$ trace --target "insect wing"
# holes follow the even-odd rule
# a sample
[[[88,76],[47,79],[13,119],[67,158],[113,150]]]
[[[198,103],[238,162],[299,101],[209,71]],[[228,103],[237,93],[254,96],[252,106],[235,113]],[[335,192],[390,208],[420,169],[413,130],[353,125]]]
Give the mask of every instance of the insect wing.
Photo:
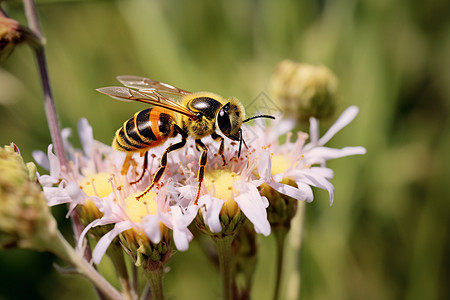
[[[174,95],[183,95],[190,94],[190,92],[175,87],[171,85],[143,77],[126,75],[117,76],[117,80],[127,87],[145,91],[150,90],[155,90],[162,93],[166,93]]]
[[[175,112],[185,115],[193,120],[197,119],[196,115],[180,104],[164,96],[155,90],[141,90],[137,91],[130,88],[113,86],[111,87],[103,87],[96,90],[111,97],[118,100],[125,101],[136,101],[141,102],[152,105],[162,107]]]

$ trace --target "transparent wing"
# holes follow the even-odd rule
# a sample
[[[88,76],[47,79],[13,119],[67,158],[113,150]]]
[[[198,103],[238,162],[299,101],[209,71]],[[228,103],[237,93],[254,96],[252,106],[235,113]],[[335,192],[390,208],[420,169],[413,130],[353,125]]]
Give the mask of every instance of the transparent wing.
[[[174,95],[183,95],[190,94],[190,92],[175,87],[171,85],[143,77],[126,75],[117,76],[117,80],[127,87],[145,91],[150,90],[155,90],[162,93],[166,93]]]
[[[196,115],[183,106],[179,103],[171,99],[164,96],[156,90],[141,90],[137,91],[130,88],[124,87],[110,86],[112,87],[103,87],[96,90],[115,99],[123,101],[136,101],[156,106],[162,107],[167,109],[184,115],[194,120],[197,119]]]

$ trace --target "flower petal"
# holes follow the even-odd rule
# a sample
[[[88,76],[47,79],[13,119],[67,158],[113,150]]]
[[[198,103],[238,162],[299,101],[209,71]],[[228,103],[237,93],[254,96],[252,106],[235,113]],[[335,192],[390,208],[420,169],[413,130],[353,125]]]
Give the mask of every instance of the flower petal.
[[[84,154],[89,158],[91,157],[91,154],[93,147],[94,140],[93,135],[93,130],[86,118],[81,118],[78,122],[77,126],[79,138],[83,149]]]
[[[199,206],[202,207],[201,210],[204,220],[207,226],[214,232],[218,232],[222,231],[222,227],[220,221],[219,215],[225,201],[208,195],[205,195],[199,198]]]
[[[270,181],[271,175],[271,165],[270,152],[266,150],[261,153],[259,157],[258,168],[259,176],[263,179],[267,181]]]
[[[189,246],[189,242],[193,239],[193,235],[187,228],[193,220],[197,214],[198,209],[198,205],[190,205],[187,209],[183,211],[180,206],[171,206],[171,210],[173,218],[173,236],[175,245],[179,251],[186,251]]]
[[[275,181],[272,182],[268,184],[278,192],[298,200],[305,200],[307,196],[305,192],[298,188],[285,184],[280,183]]]
[[[160,223],[158,216],[149,214],[142,218],[142,224],[144,228],[144,231],[147,236],[152,242],[156,244],[160,242],[161,240],[161,231],[159,223]]]
[[[256,232],[268,236],[271,231],[270,224],[267,218],[267,212],[266,210],[268,202],[267,199],[263,199],[257,189],[254,185],[250,184],[241,183],[236,185],[240,193],[235,199],[235,200],[239,207],[246,216],[253,224]]]
[[[319,140],[317,145],[324,145],[338,132],[346,126],[355,118],[359,111],[359,108],[356,106],[351,106],[345,110],[340,116],[338,119],[329,129]]]
[[[98,242],[92,253],[93,260],[95,264],[99,264],[101,260],[106,252],[107,249],[116,236],[117,237],[120,233],[133,227],[134,224],[130,221],[122,221],[124,222],[117,223],[112,230],[105,234]]]
[[[32,156],[36,163],[43,168],[48,171],[50,170],[50,166],[48,157],[44,152],[39,150],[34,150],[36,151],[32,151]]]
[[[58,157],[52,152],[53,146],[51,143],[48,147],[48,154],[50,169],[50,176],[54,177],[55,178],[59,178],[60,176],[60,165]]]

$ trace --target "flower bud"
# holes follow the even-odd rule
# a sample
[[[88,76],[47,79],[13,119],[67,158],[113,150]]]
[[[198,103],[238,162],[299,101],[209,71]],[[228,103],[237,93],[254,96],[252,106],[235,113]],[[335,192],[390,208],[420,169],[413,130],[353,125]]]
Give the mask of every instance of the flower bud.
[[[0,247],[5,248],[12,248],[16,247],[33,249],[38,250],[44,250],[48,249],[48,241],[47,236],[54,234],[57,231],[56,222],[50,211],[44,196],[36,179],[36,169],[35,165],[31,163],[25,164],[16,147],[13,143],[11,146],[6,146],[0,149]]]
[[[270,92],[286,116],[295,118],[299,121],[307,121],[311,116],[320,119],[330,117],[334,111],[335,105],[335,95],[338,82],[336,77],[329,69],[324,66],[318,66],[286,60],[283,60],[277,67],[270,81]]]
[[[146,233],[143,229],[135,228],[129,229],[123,232],[119,236],[122,244],[125,248],[133,260],[136,266],[144,265],[145,268],[156,269],[165,264],[171,257],[170,237],[169,230],[166,226],[159,222],[160,237],[160,241],[157,243],[152,242]],[[156,215],[158,211],[157,205],[155,199],[156,195],[151,191],[138,201],[136,198],[137,194],[130,195],[125,201],[126,202],[125,209],[128,217],[134,222],[139,223],[148,215]]]
[[[271,227],[280,227],[290,229],[290,224],[292,219],[295,215],[297,208],[298,200],[292,198],[278,192],[268,185],[264,183],[261,187],[261,194],[267,198],[270,204],[267,211],[269,223],[271,224]],[[294,182],[287,180],[283,180],[282,183],[287,184],[292,186],[296,186]]]
[[[17,21],[9,18],[0,16],[0,59],[7,55],[13,50],[15,46],[25,41],[29,42],[32,45],[36,45],[40,44],[39,39],[30,30],[25,27],[20,25]]]

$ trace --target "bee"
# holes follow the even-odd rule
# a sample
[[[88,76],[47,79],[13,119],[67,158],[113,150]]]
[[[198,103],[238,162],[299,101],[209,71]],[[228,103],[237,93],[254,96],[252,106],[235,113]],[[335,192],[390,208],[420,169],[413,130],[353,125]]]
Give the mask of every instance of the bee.
[[[259,115],[245,119],[245,110],[241,102],[233,97],[225,99],[218,95],[208,92],[198,92],[192,93],[174,86],[147,78],[135,76],[118,76],[117,80],[124,85],[100,88],[96,90],[118,100],[127,101],[136,101],[151,105],[152,107],[139,111],[131,118],[123,123],[122,127],[117,130],[112,145],[113,149],[126,152],[127,156],[122,170],[124,174],[130,165],[126,163],[135,152],[144,157],[144,164],[142,174],[133,184],[139,182],[143,177],[147,169],[148,159],[148,152],[151,148],[161,145],[170,138],[181,135],[181,141],[173,144],[166,148],[160,160],[160,166],[153,176],[152,182],[143,193],[136,197],[138,200],[150,191],[160,180],[167,166],[167,157],[169,153],[185,146],[188,137],[194,138],[197,150],[201,152],[197,177],[199,183],[195,203],[197,204],[205,172],[207,161],[208,147],[200,140],[209,135],[216,141],[220,143],[217,154],[221,156],[223,165],[227,165],[224,155],[224,136],[234,141],[239,141],[238,157],[240,157],[241,149],[244,142],[241,128],[242,124],[256,118],[275,118],[268,115]],[[175,100],[174,96],[182,97],[179,102]]]

